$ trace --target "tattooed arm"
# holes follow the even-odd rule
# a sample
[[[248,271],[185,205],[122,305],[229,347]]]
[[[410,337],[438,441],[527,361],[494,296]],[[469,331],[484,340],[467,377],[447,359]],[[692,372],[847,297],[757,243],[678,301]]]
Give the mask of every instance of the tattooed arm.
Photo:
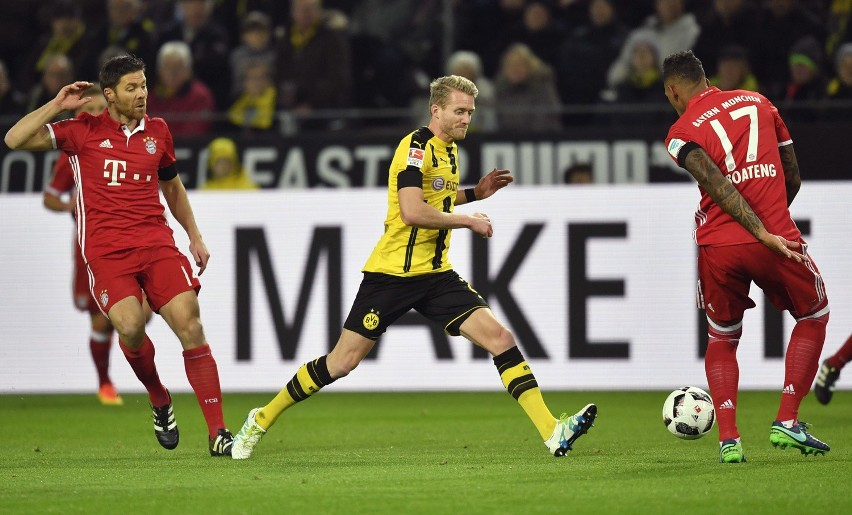
[[[801,181],[799,169],[794,149],[792,144],[790,144],[779,147],[779,151],[782,165],[785,177],[785,182],[787,194],[787,203],[788,207],[791,205],[799,190],[801,185]]]
[[[753,235],[761,243],[778,253],[797,262],[801,262],[806,259],[803,255],[789,249],[800,247],[799,243],[789,241],[780,236],[769,233],[759,218],[732,183],[726,178],[706,152],[701,148],[697,146],[689,150],[683,162],[684,166],[717,205]]]

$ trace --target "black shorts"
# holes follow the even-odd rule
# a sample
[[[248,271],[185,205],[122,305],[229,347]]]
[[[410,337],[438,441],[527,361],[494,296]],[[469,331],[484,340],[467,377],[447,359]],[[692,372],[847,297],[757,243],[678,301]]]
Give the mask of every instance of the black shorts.
[[[399,277],[385,274],[366,272],[349,314],[343,327],[375,341],[389,326],[410,310],[414,309],[430,320],[440,324],[449,335],[458,336],[460,326],[476,309],[488,307],[486,301],[463,279],[454,271],[449,271],[412,277]]]

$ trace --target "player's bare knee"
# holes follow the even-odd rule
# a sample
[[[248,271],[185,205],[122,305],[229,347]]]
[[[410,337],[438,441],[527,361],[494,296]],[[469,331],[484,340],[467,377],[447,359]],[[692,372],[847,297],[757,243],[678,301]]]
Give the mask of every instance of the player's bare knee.
[[[204,335],[203,326],[199,317],[192,317],[187,320],[178,327],[175,327],[175,333],[185,348],[191,348],[200,346],[206,344],[206,339]]]
[[[113,325],[121,340],[127,347],[136,348],[143,342],[145,334],[145,327],[144,320],[139,323],[126,319],[118,321],[113,321]]]
[[[495,355],[499,354],[516,346],[516,342],[513,333],[505,327],[501,325],[493,340],[492,344],[494,347],[493,351]]]

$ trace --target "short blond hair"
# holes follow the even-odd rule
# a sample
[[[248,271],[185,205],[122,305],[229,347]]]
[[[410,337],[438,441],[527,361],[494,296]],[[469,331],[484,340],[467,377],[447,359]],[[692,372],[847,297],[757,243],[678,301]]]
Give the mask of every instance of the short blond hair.
[[[456,90],[474,97],[478,96],[478,89],[472,81],[466,78],[456,75],[450,75],[448,76],[440,77],[432,81],[430,85],[430,105],[437,105],[442,108],[447,106],[446,105],[452,90]]]

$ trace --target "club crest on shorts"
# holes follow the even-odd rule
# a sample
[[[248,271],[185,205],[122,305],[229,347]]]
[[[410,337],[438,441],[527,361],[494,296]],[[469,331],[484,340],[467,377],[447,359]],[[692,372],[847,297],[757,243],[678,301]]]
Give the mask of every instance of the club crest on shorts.
[[[107,290],[102,290],[99,295],[100,303],[101,301],[102,306],[106,306],[109,300],[109,296],[108,295]]]
[[[150,136],[143,138],[146,150],[149,154],[155,154],[157,149],[156,139]]]
[[[436,177],[436,178],[432,180],[431,186],[434,191],[440,191],[444,189],[445,183],[445,179],[442,177]]]
[[[369,313],[365,315],[362,321],[364,327],[369,330],[373,330],[377,328],[380,320],[378,312],[373,309],[371,309]]]

